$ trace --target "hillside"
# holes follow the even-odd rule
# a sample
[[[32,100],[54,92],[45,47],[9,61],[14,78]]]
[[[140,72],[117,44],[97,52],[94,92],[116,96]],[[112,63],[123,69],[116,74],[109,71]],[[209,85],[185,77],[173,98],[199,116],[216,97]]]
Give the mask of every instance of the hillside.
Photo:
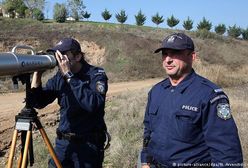
[[[133,26],[131,25],[122,25],[107,23],[83,22],[60,23],[44,22],[44,23],[32,20],[12,19],[2,19],[0,22],[0,52],[6,52],[11,50],[11,48],[17,44],[23,44],[30,45],[39,50],[45,50],[55,44],[63,37],[71,36],[77,39],[81,44],[86,52],[86,57],[94,64],[104,67],[109,77],[110,82],[119,81],[136,80],[164,76],[164,72],[161,67],[160,59],[160,55],[153,54],[154,49],[158,47],[165,36],[173,32],[178,32],[179,30],[164,29],[158,28]],[[193,39],[195,41],[196,49],[200,61],[204,66],[213,65],[218,65],[227,66],[229,70],[238,71],[238,68],[242,67],[248,62],[247,58],[248,48],[248,42],[246,41],[232,39],[202,31],[204,32],[187,32]]]

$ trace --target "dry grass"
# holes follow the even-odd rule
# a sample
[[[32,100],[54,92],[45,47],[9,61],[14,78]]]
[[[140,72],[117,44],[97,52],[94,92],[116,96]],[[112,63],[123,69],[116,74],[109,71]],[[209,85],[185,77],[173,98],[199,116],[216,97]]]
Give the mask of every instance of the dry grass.
[[[194,65],[194,69],[195,69],[197,73],[207,78],[212,81],[218,85],[222,87],[230,87],[242,85],[248,83],[248,66],[246,65],[239,65],[239,67],[237,68],[231,68],[227,65],[217,64],[219,65],[215,64],[201,63],[203,62],[199,59],[197,59]]]
[[[248,165],[248,136],[247,138],[248,132],[247,126],[248,120],[248,102],[247,104],[248,96],[248,84],[246,84],[244,85],[237,86],[235,87],[225,88],[225,90],[229,97],[232,110],[232,113],[238,128],[243,152],[244,163],[247,163],[244,165]]]
[[[118,168],[121,167],[134,167],[137,160],[138,152],[141,148],[143,126],[142,122],[143,122],[144,111],[146,102],[146,96],[149,89],[142,89],[144,90],[134,92],[130,92],[124,93],[116,97],[112,97],[112,98],[108,100],[106,108],[106,121],[109,131],[112,136],[111,148],[107,151],[105,161],[105,166],[108,167]]]

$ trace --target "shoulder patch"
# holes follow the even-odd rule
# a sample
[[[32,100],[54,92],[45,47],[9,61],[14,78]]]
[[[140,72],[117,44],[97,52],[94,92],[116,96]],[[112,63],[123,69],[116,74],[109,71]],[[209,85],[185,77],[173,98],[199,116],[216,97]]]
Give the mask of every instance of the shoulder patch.
[[[104,94],[105,94],[106,90],[106,86],[104,82],[100,81],[97,81],[96,84],[96,89],[99,93]]]
[[[231,111],[230,107],[228,103],[221,103],[217,105],[217,116],[221,118],[222,119],[226,120],[231,118]]]
[[[210,102],[211,104],[220,99],[223,99],[224,98],[228,100],[228,97],[225,95],[219,95],[210,100]]]

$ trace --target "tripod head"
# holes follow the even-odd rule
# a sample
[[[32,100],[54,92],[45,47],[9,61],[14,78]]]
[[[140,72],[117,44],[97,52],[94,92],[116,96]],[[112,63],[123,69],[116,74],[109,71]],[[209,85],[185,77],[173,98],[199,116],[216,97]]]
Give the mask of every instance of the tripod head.
[[[32,120],[37,117],[37,113],[35,109],[33,107],[32,99],[31,94],[31,90],[30,73],[26,73],[28,74],[23,74],[16,76],[15,75],[12,79],[14,86],[18,86],[18,81],[22,81],[21,82],[23,85],[26,84],[26,93],[25,102],[25,106],[21,111],[16,117],[16,120],[20,118],[18,117],[30,119]]]

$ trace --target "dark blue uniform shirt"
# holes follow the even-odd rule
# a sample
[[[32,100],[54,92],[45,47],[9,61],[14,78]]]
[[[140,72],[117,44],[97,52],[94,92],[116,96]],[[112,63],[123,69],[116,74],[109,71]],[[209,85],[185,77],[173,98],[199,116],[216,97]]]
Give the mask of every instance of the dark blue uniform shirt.
[[[146,163],[150,161],[147,159],[151,157],[159,163],[166,165],[179,165],[183,163],[193,164],[196,163],[212,163],[212,166],[223,166],[225,167],[225,164],[242,164],[242,153],[237,128],[233,119],[230,115],[229,101],[228,98],[220,88],[208,80],[198,75],[193,70],[180,84],[173,88],[168,78],[154,86],[149,93],[147,106],[145,114],[144,125],[144,138],[149,140],[147,147],[143,147],[141,158],[142,163]]]
[[[64,133],[72,133],[81,134],[88,133],[96,131],[101,131],[106,130],[106,126],[104,120],[104,110],[106,93],[108,88],[107,83],[107,76],[102,68],[95,67],[90,65],[85,62],[82,68],[79,73],[74,74],[74,76],[68,84],[60,72],[59,70],[56,75],[49,79],[45,87],[43,88],[31,89],[35,94],[35,108],[42,108],[51,103],[58,97],[58,103],[60,106],[60,121],[58,129]]]

